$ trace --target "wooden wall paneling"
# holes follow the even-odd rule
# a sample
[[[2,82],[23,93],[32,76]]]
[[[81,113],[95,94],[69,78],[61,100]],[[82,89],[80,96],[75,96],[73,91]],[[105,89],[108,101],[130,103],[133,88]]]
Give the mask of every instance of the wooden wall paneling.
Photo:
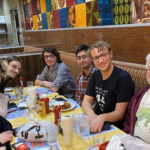
[[[136,26],[130,25],[124,26],[126,25],[122,26],[112,26],[104,27],[73,29],[56,30],[38,31],[27,31],[23,33],[24,37],[24,41],[25,45],[32,46],[44,47],[45,46],[47,47],[53,45],[51,46],[59,47],[59,51],[73,52],[73,54],[77,46],[83,43],[93,44],[94,43],[99,40],[103,40],[107,42],[111,45],[114,55],[114,59],[116,60],[132,62],[134,63],[145,64],[145,56],[149,53],[150,43],[150,26]]]

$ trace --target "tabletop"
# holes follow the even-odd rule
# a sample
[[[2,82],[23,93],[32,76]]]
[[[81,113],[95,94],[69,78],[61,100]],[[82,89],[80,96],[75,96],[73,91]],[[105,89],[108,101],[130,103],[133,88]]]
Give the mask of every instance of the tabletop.
[[[63,136],[60,134],[57,135],[57,139],[61,150],[86,150],[91,146],[93,145],[93,141],[91,136],[90,136],[86,138],[81,137],[78,135],[73,133],[72,141],[72,145],[73,146],[67,147],[64,145]],[[107,130],[100,133],[101,137],[103,135],[105,135],[106,139],[106,141],[110,140],[113,135],[118,134],[126,134],[115,126],[111,126],[111,130]],[[28,116],[23,116],[25,117],[18,117],[10,119],[9,120],[13,127],[14,128],[18,127],[27,123],[28,121]],[[38,113],[36,111],[34,114],[34,117],[40,120],[50,121],[52,124],[54,121],[54,114],[55,113],[51,112],[44,117],[40,117]],[[70,110],[61,112],[62,117],[63,116],[70,115],[74,114],[83,113],[81,108],[79,107],[75,107],[75,108]],[[15,140],[15,138],[13,142],[14,144]],[[14,101],[17,102],[18,102],[18,100]]]

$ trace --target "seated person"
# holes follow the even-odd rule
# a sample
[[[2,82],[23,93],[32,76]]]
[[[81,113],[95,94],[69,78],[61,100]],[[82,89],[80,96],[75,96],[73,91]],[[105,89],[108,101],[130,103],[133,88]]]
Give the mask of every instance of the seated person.
[[[150,144],[150,119],[149,121],[150,113],[150,86],[147,86],[147,87],[143,89],[133,96],[130,101],[128,108],[127,115],[126,113],[125,121],[123,125],[123,130],[127,133],[132,135],[137,136],[141,138]],[[148,84],[150,85],[150,52],[146,57],[146,64],[147,74],[146,76]]]
[[[56,92],[69,98],[73,98],[75,93],[75,82],[68,67],[61,61],[59,52],[54,48],[45,48],[42,53],[42,56],[44,61],[46,65],[43,71],[40,75],[38,75],[35,81],[35,85],[39,86],[43,86],[49,88],[51,91]]]
[[[3,93],[4,93],[4,88],[7,86],[14,86],[15,84],[19,84],[19,75],[21,71],[21,61],[18,57],[14,56],[10,56],[12,57],[8,57],[5,64],[6,64],[7,70],[7,76],[4,80],[3,78],[0,84],[0,92]],[[17,83],[13,83],[16,82],[12,79],[16,79],[17,81]]]
[[[90,131],[93,132],[100,132],[105,122],[111,122],[116,125],[116,126],[121,128],[121,122],[124,117],[128,103],[128,102],[133,95],[134,93],[135,87],[131,77],[129,73],[117,67],[112,64],[112,60],[113,54],[109,44],[103,41],[100,41],[91,46],[89,53],[92,59],[95,66],[98,70],[94,72],[91,76],[86,93],[83,100],[82,107],[83,111],[87,114],[87,120],[89,121],[90,125]],[[94,111],[91,106],[92,105],[90,104],[97,100],[97,110]]]
[[[7,109],[8,97],[1,93],[0,94],[0,107],[1,105],[0,110],[0,149],[4,149],[11,150],[10,143],[10,142],[13,138],[13,134],[12,129],[13,131],[11,124],[3,117],[5,117],[7,113]],[[0,63],[0,83],[3,77],[4,79],[6,76],[6,72],[7,68],[5,68],[4,64],[1,60]]]
[[[86,44],[83,44],[79,46],[78,47],[75,52],[76,56],[76,60],[78,65],[81,69],[82,70],[79,74],[76,79],[76,90],[75,99],[79,105],[81,105],[83,100],[84,95],[88,84],[88,82],[90,79],[91,75],[96,69],[93,64],[92,60],[88,53],[88,48],[89,50],[90,46]]]

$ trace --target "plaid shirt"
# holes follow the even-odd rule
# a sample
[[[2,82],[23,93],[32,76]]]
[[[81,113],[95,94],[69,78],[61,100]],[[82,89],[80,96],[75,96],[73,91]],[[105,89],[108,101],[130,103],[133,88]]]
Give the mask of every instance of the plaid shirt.
[[[97,68],[93,67],[90,73],[87,75],[83,72],[80,72],[76,80],[76,90],[75,99],[78,104],[81,105],[84,97],[84,95],[86,91],[87,85],[88,87],[88,82],[90,79],[91,75],[96,69]]]

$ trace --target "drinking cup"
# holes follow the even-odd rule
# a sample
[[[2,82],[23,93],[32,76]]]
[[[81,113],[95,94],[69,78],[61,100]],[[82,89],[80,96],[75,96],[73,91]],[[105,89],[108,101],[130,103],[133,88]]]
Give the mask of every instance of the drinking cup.
[[[33,81],[27,81],[27,87],[32,87],[33,85]]]
[[[83,120],[84,114],[74,114],[73,116],[72,114],[73,120],[73,126],[74,132],[78,135],[80,135],[80,122]]]
[[[87,115],[86,117],[85,114],[80,122],[79,126],[80,128],[80,136],[85,137],[83,136],[88,136],[90,133],[89,129],[90,130],[89,126],[89,122],[87,120]]]
[[[63,131],[64,142],[65,146],[71,146],[72,144],[72,133],[73,121],[72,117],[62,117],[61,119],[61,123]]]
[[[36,94],[36,88],[34,87],[29,87],[28,90],[28,103],[30,106],[31,107],[35,108]]]
[[[103,134],[97,134],[95,135],[92,136],[93,143],[93,147],[95,145],[99,145],[105,142],[106,140],[105,139],[105,135]]]
[[[16,99],[21,99],[23,94],[22,88],[18,86],[14,88],[15,92],[15,95]]]

